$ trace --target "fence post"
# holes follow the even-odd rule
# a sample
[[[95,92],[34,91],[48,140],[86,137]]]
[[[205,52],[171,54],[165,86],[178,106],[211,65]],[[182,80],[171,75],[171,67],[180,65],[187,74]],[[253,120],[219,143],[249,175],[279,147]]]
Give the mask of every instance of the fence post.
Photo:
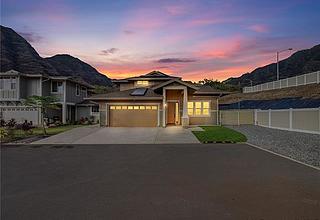
[[[240,110],[238,110],[238,115],[237,113],[238,117],[238,127],[240,124]]]
[[[320,106],[319,108],[319,118],[318,116],[319,122],[319,128],[318,126],[319,130],[319,135],[320,133]],[[319,73],[320,73],[320,72],[319,71]]]
[[[254,125],[257,125],[257,109],[254,109]]]
[[[317,83],[320,83],[320,71],[318,71],[317,74]]]
[[[292,125],[293,116],[292,112],[293,114],[293,110],[291,107],[289,110],[289,129],[291,132],[292,129]]]
[[[271,125],[271,109],[269,109],[268,114],[268,126],[270,129]]]

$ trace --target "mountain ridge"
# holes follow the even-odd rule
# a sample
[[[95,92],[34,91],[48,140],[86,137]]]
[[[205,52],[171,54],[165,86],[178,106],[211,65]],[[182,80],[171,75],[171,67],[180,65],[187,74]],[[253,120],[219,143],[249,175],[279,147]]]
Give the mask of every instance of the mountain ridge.
[[[280,79],[291,77],[308,73],[320,70],[320,44],[318,44],[309,49],[300,50],[294,53],[289,57],[279,62],[279,67]],[[240,85],[242,87],[246,86],[250,86],[251,80],[254,86],[255,85],[272,81],[276,81],[276,63],[272,63],[258,68],[249,73],[244,74],[239,77],[232,77],[222,82],[227,84],[236,85]]]
[[[93,85],[112,86],[111,80],[105,75],[97,71],[95,68],[79,59],[68,54],[60,54],[45,58],[41,57],[35,49],[31,46],[29,42],[11,28],[0,25],[1,43],[1,55],[0,60],[1,64],[0,71],[5,72],[11,70],[15,70],[23,73],[32,74],[38,74],[54,76],[65,76],[80,77],[88,83]]]

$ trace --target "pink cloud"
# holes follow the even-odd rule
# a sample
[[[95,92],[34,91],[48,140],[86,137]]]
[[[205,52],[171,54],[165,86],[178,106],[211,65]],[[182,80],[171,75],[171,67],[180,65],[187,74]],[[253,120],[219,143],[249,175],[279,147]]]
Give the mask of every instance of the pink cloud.
[[[171,15],[175,16],[184,14],[188,11],[186,7],[185,6],[177,5],[173,5],[165,7],[165,10]]]
[[[202,43],[201,44],[196,46],[195,51],[195,56],[207,59],[218,58],[216,59],[231,58],[229,57],[240,50],[242,42],[244,41],[243,37],[237,36],[236,37],[222,38],[216,38],[206,42]]]
[[[252,25],[247,28],[248,29],[255,32],[260,33],[265,33],[269,32],[269,28],[265,25],[259,24],[254,24],[256,25]]]

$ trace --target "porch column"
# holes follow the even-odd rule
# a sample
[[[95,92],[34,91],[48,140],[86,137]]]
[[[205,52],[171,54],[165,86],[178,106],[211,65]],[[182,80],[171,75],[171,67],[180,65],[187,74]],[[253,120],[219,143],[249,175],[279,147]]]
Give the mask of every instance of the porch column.
[[[67,106],[64,102],[62,105],[62,123],[65,124],[66,124],[66,118],[67,110]]]
[[[181,118],[182,118],[182,125],[183,127],[187,127],[189,124],[188,109],[187,110],[188,104],[188,97],[187,88],[184,88],[183,97],[183,114]]]
[[[163,117],[162,123],[163,127],[166,127],[166,91],[164,87],[163,89],[163,98],[162,113],[162,119]]]

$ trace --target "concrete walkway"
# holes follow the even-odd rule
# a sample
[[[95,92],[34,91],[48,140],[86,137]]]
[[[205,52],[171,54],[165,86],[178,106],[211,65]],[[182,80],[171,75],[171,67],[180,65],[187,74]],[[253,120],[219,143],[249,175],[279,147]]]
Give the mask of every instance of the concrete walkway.
[[[94,127],[86,127],[76,128],[66,132],[56,135],[50,137],[39,141],[33,142],[33,144],[159,144],[170,143],[174,144],[193,143],[200,143],[197,139],[192,133],[190,129],[185,129],[181,127],[153,128],[133,128],[115,127],[111,128],[109,127],[101,128],[96,126]]]

